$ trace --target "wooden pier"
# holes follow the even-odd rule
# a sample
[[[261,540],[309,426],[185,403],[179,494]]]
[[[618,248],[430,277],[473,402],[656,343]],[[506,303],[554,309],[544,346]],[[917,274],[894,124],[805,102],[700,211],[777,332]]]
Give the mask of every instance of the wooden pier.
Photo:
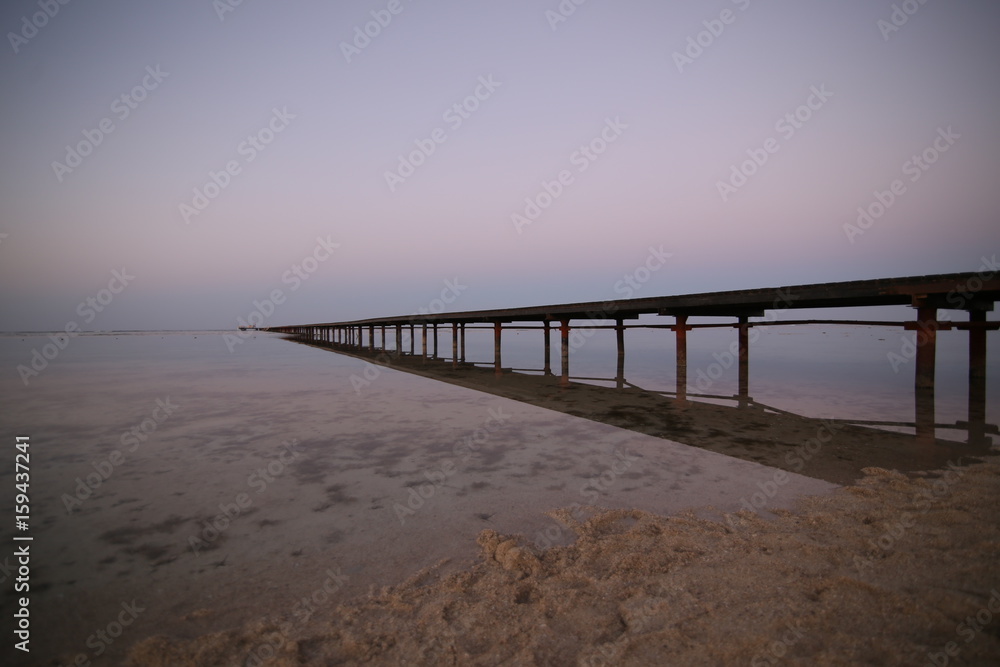
[[[991,271],[803,285],[659,297],[406,316],[273,327],[263,329],[347,350],[379,351],[392,357],[415,356],[415,339],[419,327],[421,360],[439,359],[439,329],[449,329],[451,344],[451,363],[454,368],[466,364],[466,328],[472,326],[492,328],[494,340],[493,371],[496,376],[504,375],[502,344],[504,331],[529,329],[539,331],[544,352],[543,375],[552,376],[551,337],[556,328],[560,342],[560,386],[570,386],[570,338],[575,328],[615,330],[617,343],[617,387],[624,388],[625,330],[631,328],[660,328],[674,331],[676,342],[676,400],[682,403],[700,395],[689,392],[687,369],[687,332],[707,327],[729,327],[737,329],[738,353],[738,394],[734,397],[742,408],[752,406],[749,387],[749,340],[752,327],[821,324],[897,326],[916,332],[914,364],[915,429],[918,441],[935,442],[934,392],[936,333],[941,330],[967,330],[969,335],[969,370],[968,427],[970,444],[986,442],[986,333],[1000,328],[1000,322],[987,321],[986,315],[1000,297],[1000,276]],[[797,309],[821,309],[869,307],[904,305],[915,309],[915,320],[895,322],[854,320],[777,320],[767,317],[768,312]],[[661,324],[625,324],[645,314],[672,318]],[[967,311],[968,321],[939,320],[940,310]],[[691,323],[692,318],[724,318],[734,320],[726,323]],[[404,329],[409,335],[409,351],[403,350]],[[390,345],[386,331],[393,333],[394,345]]]

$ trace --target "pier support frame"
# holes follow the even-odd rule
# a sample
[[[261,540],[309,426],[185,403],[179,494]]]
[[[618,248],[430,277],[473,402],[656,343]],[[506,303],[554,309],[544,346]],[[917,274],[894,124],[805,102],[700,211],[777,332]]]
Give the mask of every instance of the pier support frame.
[[[560,387],[569,387],[569,348],[570,320],[564,318],[560,323],[561,355],[561,364]]]
[[[458,363],[458,323],[453,321],[452,326],[452,367],[457,369]]]
[[[688,315],[677,315],[675,328],[676,350],[676,397],[679,402],[687,402],[687,331],[691,328],[687,326]]]
[[[925,299],[915,298],[913,304],[917,311],[917,321],[911,326],[905,327],[915,331],[915,373],[914,384],[916,436],[919,444],[926,445],[935,443],[935,376],[936,354],[936,334],[941,325],[937,319],[937,308]]]
[[[739,368],[738,375],[739,379],[738,398],[738,403],[740,407],[747,407],[749,402],[749,329],[748,316],[742,314],[738,319],[738,364]]]
[[[624,323],[622,318],[617,318],[615,326],[617,350],[616,388],[623,389],[625,380],[624,375],[625,348],[624,339]]]
[[[986,372],[987,346],[986,311],[981,309],[969,311],[970,326],[969,331],[968,422],[968,443],[975,445],[984,445],[987,441],[985,428],[986,422]]]
[[[550,342],[551,326],[550,321],[546,320],[543,322],[544,350],[544,363],[543,372],[545,376],[552,376],[551,365],[551,349]]]
[[[494,372],[497,377],[502,376],[502,323],[498,321],[494,323]]]
[[[422,362],[426,363],[428,354],[427,333],[427,324],[423,323],[421,328],[422,336]]]

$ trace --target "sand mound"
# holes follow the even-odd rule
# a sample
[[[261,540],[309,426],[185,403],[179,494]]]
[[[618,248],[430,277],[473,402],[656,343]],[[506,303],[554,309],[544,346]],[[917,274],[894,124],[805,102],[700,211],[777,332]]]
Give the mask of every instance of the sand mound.
[[[833,496],[806,500],[799,511],[767,520],[745,511],[713,522],[693,515],[662,517],[635,510],[603,511],[578,522],[566,512],[553,512],[579,535],[574,545],[536,551],[519,539],[485,531],[478,538],[484,561],[466,571],[439,577],[433,568],[396,587],[328,609],[320,630],[299,628],[292,619],[268,618],[241,630],[207,635],[189,642],[154,636],[133,647],[129,659],[132,665],[385,664],[442,665],[538,664],[542,665],[757,664],[929,664],[929,652],[942,664],[998,664],[1000,649],[1000,460],[995,460],[912,479],[884,469],[868,468],[865,479]]]

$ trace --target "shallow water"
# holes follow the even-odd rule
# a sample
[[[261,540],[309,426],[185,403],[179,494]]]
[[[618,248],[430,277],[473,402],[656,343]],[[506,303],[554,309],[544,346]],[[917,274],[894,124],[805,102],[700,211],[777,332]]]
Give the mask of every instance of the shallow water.
[[[672,512],[710,504],[731,512],[774,475],[772,469],[687,446],[384,368],[365,387],[354,389],[366,366],[363,361],[257,333],[230,353],[219,332],[78,336],[26,387],[14,369],[50,340],[43,336],[0,336],[2,428],[10,442],[15,434],[31,436],[31,593],[38,650],[65,658],[117,659],[126,645],[156,632],[187,636],[233,626],[269,612],[310,622],[305,609],[398,580],[443,558],[472,559],[475,535],[483,528],[525,533],[539,546],[567,540],[570,534],[542,512],[576,503]],[[751,393],[757,400],[811,416],[912,420],[911,374],[891,372],[883,351],[897,344],[890,334],[774,331],[752,347]],[[646,389],[673,389],[671,337],[665,332],[630,332],[625,376]],[[964,418],[964,360],[944,339],[939,354],[938,422]],[[573,375],[614,376],[614,337],[602,331],[573,353]],[[690,337],[689,377],[735,337],[732,331],[703,330]],[[505,365],[542,365],[538,331],[505,338]],[[789,507],[799,494],[829,492],[828,483],[793,475],[771,505]],[[469,358],[492,359],[491,333],[469,331]],[[114,625],[122,606],[134,600],[144,609],[127,629]],[[10,560],[3,561],[3,613],[12,608]],[[735,392],[735,366],[716,381],[711,393]],[[991,356],[990,396],[998,395],[996,353]],[[0,486],[14,487],[12,464],[0,472]],[[13,526],[4,521],[0,541],[10,545]],[[123,633],[116,637],[96,634],[108,627]],[[997,420],[994,400],[987,419]],[[451,348],[446,334],[439,349]]]

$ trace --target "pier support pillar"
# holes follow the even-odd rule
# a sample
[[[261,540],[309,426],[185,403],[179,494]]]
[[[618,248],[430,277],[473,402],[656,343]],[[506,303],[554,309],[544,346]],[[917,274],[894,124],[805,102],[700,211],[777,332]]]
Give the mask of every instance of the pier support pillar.
[[[968,414],[969,444],[978,445],[985,445],[987,440],[985,431],[986,419],[986,353],[987,349],[986,310],[969,310],[970,325],[969,334],[969,369]]]
[[[410,326],[410,355],[413,356],[415,351],[415,325],[411,323]]]
[[[501,343],[502,337],[502,322],[494,322],[494,369],[496,377],[502,375]]]
[[[381,348],[384,352],[387,348],[386,335],[386,330],[385,325],[381,325]]]
[[[749,404],[749,346],[748,337],[749,325],[747,316],[740,316],[738,327],[738,338],[739,392],[738,397],[739,403],[739,407],[747,407]]]
[[[676,347],[676,397],[679,402],[687,402],[687,337],[686,335],[689,328],[687,324],[688,315],[679,315],[675,317],[676,321],[675,329]]]
[[[432,357],[437,360],[438,356],[438,323],[435,322],[433,325],[433,353]]]
[[[427,358],[428,347],[427,342],[427,324],[423,322],[422,327],[422,362],[426,364]]]
[[[458,323],[453,321],[452,326],[452,367],[456,368],[458,364]]]
[[[617,361],[616,386],[619,390],[624,388],[624,364],[625,356],[624,333],[624,328],[623,319],[616,319],[615,329],[616,333],[617,351]]]
[[[935,442],[935,373],[936,351],[936,333],[939,326],[936,316],[937,308],[925,305],[917,305],[915,376],[915,413],[916,435],[919,442],[923,444],[931,444]]]
[[[570,331],[569,320],[563,319],[560,323],[561,353],[561,367],[560,386],[565,387],[569,387],[569,339]]]
[[[546,320],[543,322],[544,348],[544,370],[543,368],[544,375],[548,376],[552,375],[551,368],[551,357],[550,342],[551,326],[550,321]]]
[[[465,336],[466,330],[466,324],[462,323],[460,326],[460,361],[464,364],[466,360],[466,340]]]
[[[369,351],[374,353],[375,347],[375,329],[374,325],[370,325],[369,330]]]
[[[395,357],[400,357],[402,353],[402,325],[397,323],[396,327],[396,342],[394,354]]]

